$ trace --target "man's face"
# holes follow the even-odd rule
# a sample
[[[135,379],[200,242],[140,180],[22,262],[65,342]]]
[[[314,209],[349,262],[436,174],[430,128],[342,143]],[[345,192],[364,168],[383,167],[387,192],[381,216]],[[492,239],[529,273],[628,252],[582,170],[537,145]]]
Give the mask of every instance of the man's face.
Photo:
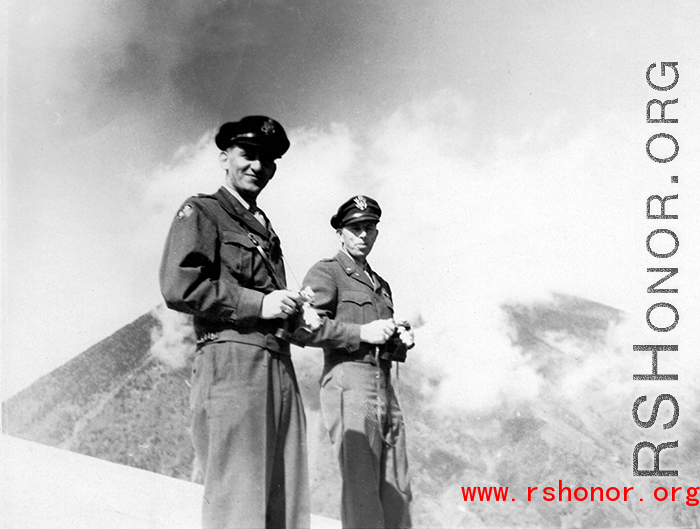
[[[238,192],[243,198],[254,201],[258,195],[275,174],[276,166],[274,159],[261,150],[251,146],[239,146],[235,145],[220,154],[220,165],[226,172],[226,182]]]
[[[358,260],[364,261],[371,251],[378,235],[377,222],[368,220],[354,223],[344,226],[337,231],[339,237],[342,243],[343,247],[349,255]]]

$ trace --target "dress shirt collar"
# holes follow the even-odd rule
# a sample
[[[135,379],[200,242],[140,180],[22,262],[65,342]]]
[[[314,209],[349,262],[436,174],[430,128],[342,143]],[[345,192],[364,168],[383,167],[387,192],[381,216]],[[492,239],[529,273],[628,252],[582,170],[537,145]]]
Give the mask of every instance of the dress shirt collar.
[[[366,259],[364,263],[358,261],[348,253],[344,246],[341,246],[341,250],[359,269],[364,270],[368,265]]]
[[[233,188],[226,183],[224,183],[223,188],[225,189],[239,201],[247,210],[251,210],[251,207],[254,205],[249,203]]]
[[[358,270],[364,272],[372,285],[373,288],[376,288],[376,283],[374,279],[372,270],[367,260],[363,263],[359,262],[355,259],[348,253],[344,247],[341,247],[341,252],[356,266],[355,270]]]

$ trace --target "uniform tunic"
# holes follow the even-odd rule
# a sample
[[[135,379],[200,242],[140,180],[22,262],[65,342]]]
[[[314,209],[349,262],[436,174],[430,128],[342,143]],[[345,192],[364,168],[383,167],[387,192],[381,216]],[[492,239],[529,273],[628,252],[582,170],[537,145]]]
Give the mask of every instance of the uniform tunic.
[[[200,195],[187,200],[174,219],[167,240],[160,270],[161,290],[169,308],[193,315],[198,345],[193,367],[190,401],[193,416],[191,430],[196,459],[201,466],[205,488],[203,507],[203,528],[309,528],[310,520],[304,410],[287,343],[274,336],[283,321],[259,319],[263,297],[268,293],[285,287],[285,276],[279,240],[273,229],[263,227],[239,201],[223,188],[213,195]],[[267,264],[260,251],[267,255]]]
[[[323,418],[338,458],[342,477],[342,520],[344,528],[380,528],[411,527],[409,507],[411,498],[403,417],[390,377],[390,361],[377,359],[382,347],[360,342],[360,325],[393,317],[393,304],[389,285],[374,272],[365,270],[342,250],[334,258],[321,261],[312,267],[303,282],[314,291],[314,306],[323,320],[320,329],[306,339],[307,344],[324,347],[324,369],[321,381],[321,403]]]

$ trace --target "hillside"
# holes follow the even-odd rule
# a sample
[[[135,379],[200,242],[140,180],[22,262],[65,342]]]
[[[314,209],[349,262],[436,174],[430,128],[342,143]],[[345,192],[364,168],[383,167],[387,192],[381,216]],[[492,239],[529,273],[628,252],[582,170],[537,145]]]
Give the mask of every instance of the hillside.
[[[71,448],[74,431],[81,429],[121,387],[126,382],[150,362],[151,330],[158,321],[154,315],[147,313],[53,371],[42,377],[25,389],[3,403],[3,431],[12,435],[54,446]]]
[[[681,497],[675,502],[653,502],[651,491],[658,486],[700,486],[700,432],[696,388],[692,400],[694,408],[684,408],[680,449],[663,453],[663,467],[674,468],[674,462],[683,461],[684,474],[677,478],[632,478],[630,467],[632,448],[641,436],[629,413],[636,395],[629,383],[628,354],[615,337],[615,330],[625,319],[619,310],[586,300],[567,296],[554,296],[548,300],[502,306],[510,346],[506,354],[517,356],[518,366],[503,393],[491,406],[476,408],[459,404],[445,405],[444,394],[455,374],[430,351],[429,326],[417,330],[418,344],[406,364],[401,366],[397,387],[406,417],[414,497],[415,527],[700,527],[699,507],[686,506]],[[184,479],[190,476],[192,453],[187,434],[189,361],[193,350],[188,321],[160,308],[127,326],[3,404],[3,429],[11,434],[112,461]],[[313,513],[338,517],[339,480],[330,446],[320,419],[317,384],[322,362],[319,350],[294,350],[295,363],[307,410]],[[635,487],[634,501],[543,501],[543,487],[557,487],[560,480],[573,491],[577,487]],[[509,486],[508,502],[464,502],[461,486]],[[519,392],[519,377],[534,377],[538,386],[529,393]],[[489,384],[489,380],[473,380],[468,369],[459,376],[460,385]],[[530,502],[526,501],[528,486],[539,487]],[[649,457],[641,457],[643,468],[651,468]],[[469,359],[468,342],[459,353]]]

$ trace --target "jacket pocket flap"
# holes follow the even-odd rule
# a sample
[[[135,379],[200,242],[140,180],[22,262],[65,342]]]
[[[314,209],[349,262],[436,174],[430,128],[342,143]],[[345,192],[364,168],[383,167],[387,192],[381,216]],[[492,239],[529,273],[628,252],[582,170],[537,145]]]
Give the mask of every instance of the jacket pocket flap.
[[[222,243],[227,244],[233,244],[244,247],[248,248],[252,248],[255,246],[253,242],[249,237],[248,234],[234,231],[230,230],[223,230],[221,237]]]
[[[339,296],[339,301],[344,302],[350,302],[361,305],[373,302],[369,294],[359,291],[342,291]]]

